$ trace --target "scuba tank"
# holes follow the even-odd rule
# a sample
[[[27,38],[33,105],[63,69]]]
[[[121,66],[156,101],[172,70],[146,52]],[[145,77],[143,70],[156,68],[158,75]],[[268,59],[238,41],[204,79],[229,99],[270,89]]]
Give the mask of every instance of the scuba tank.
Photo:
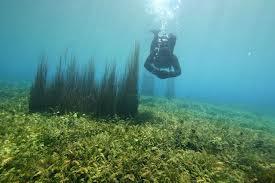
[[[170,56],[171,54],[171,52],[169,46],[169,35],[167,33],[163,32],[159,32],[157,40],[157,46],[155,48],[155,55],[156,57],[163,56]]]
[[[157,39],[157,43],[155,48],[154,51],[154,58],[155,62],[154,64],[157,68],[161,69],[162,68],[169,68],[170,64],[171,63],[167,62],[167,59],[171,59],[170,58],[172,54],[169,46],[169,36],[168,34],[164,32],[160,32],[158,35]]]

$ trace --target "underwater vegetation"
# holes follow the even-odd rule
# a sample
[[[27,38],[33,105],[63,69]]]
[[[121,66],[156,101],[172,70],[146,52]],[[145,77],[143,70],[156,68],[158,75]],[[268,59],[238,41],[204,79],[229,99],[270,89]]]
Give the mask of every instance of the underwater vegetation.
[[[117,108],[117,114],[121,116],[134,116],[138,111],[139,98],[138,97],[138,88],[139,68],[139,46],[136,46],[134,51],[130,58],[130,62],[131,61],[126,69],[125,74],[123,77],[119,87],[117,97],[118,95]]]
[[[43,56],[40,63],[38,66],[36,75],[35,79],[34,84],[31,88],[30,93],[30,100],[29,105],[30,111],[43,111],[45,110],[47,106],[45,103],[47,101],[46,98],[46,89],[47,77],[48,69],[45,56],[44,58]]]
[[[82,73],[79,69],[76,60],[73,56],[68,62],[65,55],[64,62],[60,56],[60,62],[57,68],[54,76],[52,80],[47,79],[48,68],[46,57],[42,57],[37,69],[37,71],[34,82],[30,89],[29,106],[29,112],[50,112],[59,113],[78,112],[94,114],[101,116],[113,116],[117,115],[126,117],[133,116],[137,114],[139,100],[138,91],[139,63],[139,45],[136,44],[133,52],[130,57],[124,76],[120,79],[117,75],[116,70],[116,65],[106,65],[104,75],[99,83],[96,82],[95,77],[96,70],[92,59]]]
[[[182,99],[171,99],[152,97],[141,97],[138,114],[131,118],[121,118],[117,116],[109,118],[77,112],[61,114],[37,113],[29,113],[28,101],[30,84],[7,84],[0,82],[0,182],[184,182],[210,182],[271,183],[275,181],[275,119],[270,117],[245,111]],[[109,73],[106,77],[112,77],[113,66],[108,66]]]

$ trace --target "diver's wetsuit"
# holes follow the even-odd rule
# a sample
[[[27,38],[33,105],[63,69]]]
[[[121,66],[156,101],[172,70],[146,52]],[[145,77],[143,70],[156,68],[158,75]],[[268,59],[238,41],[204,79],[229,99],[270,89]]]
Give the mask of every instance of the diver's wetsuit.
[[[154,34],[154,38],[151,44],[150,54],[147,59],[144,65],[145,68],[150,72],[158,77],[162,79],[179,76],[181,73],[181,69],[179,64],[178,59],[173,53],[175,44],[176,42],[176,38],[173,34],[165,35],[161,37],[158,35],[159,31],[152,31]]]

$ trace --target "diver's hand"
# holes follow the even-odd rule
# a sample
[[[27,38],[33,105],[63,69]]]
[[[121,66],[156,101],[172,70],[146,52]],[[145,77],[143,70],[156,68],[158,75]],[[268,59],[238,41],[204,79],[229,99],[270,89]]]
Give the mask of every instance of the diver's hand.
[[[156,75],[158,78],[163,79],[169,78],[169,72],[167,71],[161,70],[163,71],[159,71]]]
[[[153,67],[153,69],[151,73],[157,75],[160,71],[161,70],[155,67]]]

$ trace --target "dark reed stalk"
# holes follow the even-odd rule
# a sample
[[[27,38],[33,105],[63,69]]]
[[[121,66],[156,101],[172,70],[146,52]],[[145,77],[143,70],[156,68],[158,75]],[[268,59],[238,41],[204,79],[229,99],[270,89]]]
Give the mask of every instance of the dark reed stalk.
[[[117,88],[116,69],[116,65],[111,65],[113,66],[107,65],[105,68],[105,72],[100,85],[98,93],[98,105],[97,103],[98,109],[97,114],[101,116],[114,116],[116,112],[116,104]]]
[[[94,61],[95,60],[91,59],[88,64],[84,70],[84,74],[81,77],[82,82],[81,85],[81,98],[80,100],[82,105],[80,110],[83,112],[88,113],[95,113],[97,110],[97,89],[95,77],[95,68]]]
[[[77,67],[76,58],[74,57],[72,57],[66,68],[65,75],[65,82],[64,101],[64,108],[65,112],[69,112],[78,111],[77,109],[79,108],[79,99],[78,101],[79,95],[79,82],[79,75]]]
[[[60,57],[60,60],[58,65],[56,69],[56,72],[54,78],[49,87],[47,91],[48,95],[47,94],[47,99],[48,103],[47,106],[51,112],[57,112],[64,113],[64,107],[65,83],[64,71],[62,65],[62,57]]]
[[[139,45],[135,44],[134,50],[129,59],[127,69],[121,83],[120,82],[120,87],[118,95],[117,110],[117,114],[121,116],[129,117],[133,116],[132,117],[136,115],[138,111],[139,100],[138,89],[139,68]]]
[[[35,80],[31,87],[30,91],[29,104],[29,111],[32,112],[44,112],[46,109],[46,95],[47,77],[48,68],[47,63],[47,59],[44,55],[41,59],[39,64],[37,68],[37,72],[35,78]]]

